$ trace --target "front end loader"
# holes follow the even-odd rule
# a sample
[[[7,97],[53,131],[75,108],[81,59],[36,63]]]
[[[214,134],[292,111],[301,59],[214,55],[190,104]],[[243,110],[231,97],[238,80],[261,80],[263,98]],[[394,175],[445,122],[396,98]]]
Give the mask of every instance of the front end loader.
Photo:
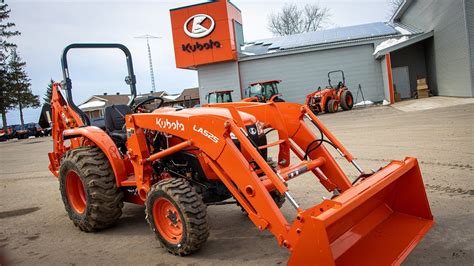
[[[206,210],[209,205],[235,203],[241,206],[258,229],[271,231],[277,243],[290,251],[289,265],[380,265],[401,263],[434,224],[417,160],[409,157],[399,161],[394,161],[374,172],[365,172],[346,149],[306,106],[294,103],[277,102],[261,103],[238,102],[234,103],[210,104],[205,107],[188,109],[162,108],[144,111],[143,104],[134,105],[136,91],[131,56],[126,47],[116,44],[74,44],[67,47],[63,55],[64,84],[55,83],[53,87],[52,109],[54,147],[49,155],[51,172],[58,177],[65,207],[69,217],[78,228],[87,232],[100,230],[111,226],[119,220],[124,201],[145,205],[147,223],[164,248],[175,255],[188,255],[200,249],[210,235]],[[116,106],[105,110],[106,129],[91,125],[87,117],[74,103],[72,97],[72,84],[67,70],[66,53],[73,48],[119,48],[126,54],[129,72],[127,79],[132,95],[129,106]],[[289,191],[287,183],[304,174],[309,174],[334,196],[306,209],[300,206],[298,196]],[[327,149],[334,149],[358,170],[360,175],[352,181],[345,174]],[[279,208],[286,199],[294,208],[294,219],[288,221]],[[278,139],[268,144],[266,134],[271,130],[277,133]],[[275,162],[266,153],[274,148],[278,156]],[[62,96],[61,87],[66,91],[67,100]],[[319,134],[310,128],[311,123]]]

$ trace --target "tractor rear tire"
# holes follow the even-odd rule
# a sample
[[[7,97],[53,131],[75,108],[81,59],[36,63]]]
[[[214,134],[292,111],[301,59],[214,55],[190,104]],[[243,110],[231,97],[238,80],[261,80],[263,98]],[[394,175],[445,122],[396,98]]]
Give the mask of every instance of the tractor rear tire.
[[[73,149],[65,153],[61,164],[59,177],[62,199],[69,217],[73,222],[76,227],[85,232],[92,232],[107,228],[115,224],[122,214],[123,200],[123,195],[116,185],[116,180],[110,164],[107,158],[100,148],[91,146],[86,146]]]
[[[330,113],[334,113],[338,111],[339,104],[338,104],[336,100],[332,99],[328,102],[327,108],[328,106],[328,112]]]
[[[345,111],[350,110],[353,108],[353,104],[354,104],[353,100],[353,96],[351,92],[349,90],[345,90],[341,93],[340,102],[341,108]]]
[[[146,219],[150,227],[161,244],[170,253],[181,256],[190,254],[200,249],[207,240],[209,233],[209,228],[207,218],[207,207],[201,197],[189,183],[189,182],[181,178],[168,178],[157,183],[152,186],[149,192],[145,203],[146,209]]]

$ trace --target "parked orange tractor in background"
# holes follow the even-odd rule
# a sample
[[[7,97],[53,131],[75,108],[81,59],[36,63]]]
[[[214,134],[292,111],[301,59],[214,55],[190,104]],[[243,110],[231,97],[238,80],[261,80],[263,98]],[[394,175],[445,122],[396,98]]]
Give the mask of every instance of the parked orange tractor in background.
[[[247,89],[246,89],[245,93],[247,97],[241,100],[244,102],[259,102],[263,103],[271,101],[276,102],[285,102],[281,97],[282,96],[279,92],[278,85],[282,80],[268,80],[266,81],[262,81],[251,83]]]
[[[65,48],[62,58],[64,84],[54,83],[52,100],[53,138],[53,150],[49,155],[51,172],[58,178],[63,201],[69,217],[80,230],[88,232],[104,229],[116,223],[121,215],[124,201],[146,206],[146,221],[164,248],[175,255],[186,255],[200,249],[209,236],[207,205],[235,203],[241,206],[258,229],[271,231],[279,244],[290,251],[289,265],[324,265],[345,264],[383,265],[402,262],[432,226],[433,219],[416,158],[393,161],[375,172],[365,173],[354,158],[307,107],[299,104],[282,102],[252,103],[247,102],[211,104],[206,107],[186,109],[163,108],[144,110],[147,101],[160,101],[160,97],[153,97],[135,105],[136,89],[130,52],[125,46],[118,44],[72,44]],[[129,105],[116,105],[105,108],[105,129],[91,125],[88,117],[74,104],[66,57],[71,48],[119,48],[125,53],[129,72],[126,81],[132,91]],[[287,182],[305,173],[311,174],[334,196],[306,209],[300,206],[296,197],[288,190]],[[327,149],[333,148],[358,170],[360,176],[351,181]],[[295,208],[294,220],[288,221],[279,208],[286,199]],[[278,140],[267,143],[265,130],[276,130]],[[274,149],[278,156],[277,162],[266,156],[268,149]],[[316,128],[320,135],[315,135],[307,122]],[[61,93],[61,89],[65,90],[66,100]]]
[[[343,70],[336,70],[328,73],[328,81],[329,85],[322,91],[320,86],[316,91],[311,93],[306,96],[306,101],[305,103],[308,107],[314,114],[323,113],[333,113],[338,111],[339,105],[344,110],[351,110],[353,107],[354,101],[352,93],[347,89],[345,82],[345,76]],[[335,73],[341,73],[342,81],[339,81],[336,86],[331,84],[331,74]]]
[[[232,94],[233,90],[218,90],[210,92],[205,96],[207,103],[207,104],[216,103],[226,103],[233,102],[232,98]]]

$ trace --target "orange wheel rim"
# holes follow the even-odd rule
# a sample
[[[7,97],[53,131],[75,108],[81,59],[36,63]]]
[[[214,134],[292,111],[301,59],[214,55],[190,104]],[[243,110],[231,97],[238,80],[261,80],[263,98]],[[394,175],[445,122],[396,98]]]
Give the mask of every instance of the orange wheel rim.
[[[335,112],[338,108],[338,103],[335,101],[333,105],[333,109]]]
[[[350,106],[351,106],[353,101],[351,96],[350,95],[347,99],[347,105]]]
[[[80,177],[77,173],[73,171],[68,171],[66,178],[66,192],[68,200],[71,206],[76,213],[83,214],[85,210],[86,206],[86,200],[84,188],[83,184]]]
[[[172,244],[177,244],[181,241],[183,233],[183,223],[180,215],[176,207],[168,200],[164,198],[160,198],[154,202],[153,207],[153,217],[155,225],[161,236],[167,241]]]

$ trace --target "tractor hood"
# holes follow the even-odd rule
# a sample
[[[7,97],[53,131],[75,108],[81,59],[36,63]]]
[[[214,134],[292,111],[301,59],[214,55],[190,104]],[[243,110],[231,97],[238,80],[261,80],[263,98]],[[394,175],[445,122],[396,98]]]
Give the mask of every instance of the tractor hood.
[[[207,107],[193,108],[185,109],[181,109],[170,107],[165,107],[154,110],[153,113],[164,114],[168,114],[177,115],[185,117],[198,116],[214,116],[225,117],[233,120],[231,113],[228,109],[224,108]],[[238,112],[241,118],[245,125],[249,125],[254,124],[258,121],[253,115],[243,112],[239,111]]]

